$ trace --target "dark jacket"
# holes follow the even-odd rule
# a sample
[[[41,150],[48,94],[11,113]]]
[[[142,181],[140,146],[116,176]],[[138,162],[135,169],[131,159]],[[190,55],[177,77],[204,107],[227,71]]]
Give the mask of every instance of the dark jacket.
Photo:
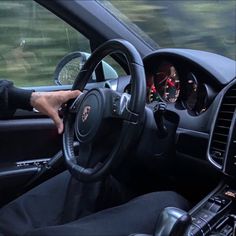
[[[14,87],[13,82],[5,80],[0,80],[0,113],[5,112],[15,111],[18,108],[28,110],[32,110],[32,106],[30,104],[30,98],[33,91],[34,90],[27,90]]]

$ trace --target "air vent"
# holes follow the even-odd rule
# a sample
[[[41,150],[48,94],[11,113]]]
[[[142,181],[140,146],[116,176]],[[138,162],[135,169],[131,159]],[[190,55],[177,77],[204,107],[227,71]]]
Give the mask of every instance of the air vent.
[[[223,166],[224,160],[226,155],[228,138],[230,132],[230,128],[235,110],[236,108],[236,85],[234,85],[228,89],[223,98],[216,121],[212,136],[210,148],[209,150],[211,158],[217,165],[220,168],[224,167]]]

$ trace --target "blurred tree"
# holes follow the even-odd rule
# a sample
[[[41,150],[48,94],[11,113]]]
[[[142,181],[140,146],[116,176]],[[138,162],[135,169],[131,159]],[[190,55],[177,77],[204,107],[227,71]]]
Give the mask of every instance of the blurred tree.
[[[214,52],[231,58],[236,60],[236,31],[236,0],[203,0],[199,1],[193,0],[188,1],[184,0],[173,1],[167,0],[112,0],[110,1],[101,1],[119,17],[129,24],[137,33],[139,37],[141,37],[148,41],[154,48],[163,47],[173,47],[197,49]],[[59,60],[66,54],[73,51],[90,51],[89,43],[86,38],[67,24],[50,12],[33,1],[25,0],[1,0],[0,9],[0,78],[6,78],[15,81],[16,85],[21,86],[54,85],[53,72]],[[150,40],[151,37],[154,41]]]
[[[21,1],[17,0],[2,0],[0,6],[0,26],[1,30],[0,39],[0,76],[14,81],[16,85],[21,86],[54,85],[53,74],[58,61],[67,53],[78,50],[90,51],[88,39],[84,38],[81,34],[50,12],[33,1],[25,0]]]
[[[130,21],[140,27],[145,32],[161,47],[172,47],[196,49],[209,51],[229,57],[235,60],[236,56],[236,0],[203,0],[199,1],[193,0],[180,0],[176,1],[172,0],[130,0],[122,1],[110,0],[109,2],[105,1],[101,1],[116,13],[120,17],[126,22]],[[120,12],[112,8],[112,6],[108,3],[112,3]]]

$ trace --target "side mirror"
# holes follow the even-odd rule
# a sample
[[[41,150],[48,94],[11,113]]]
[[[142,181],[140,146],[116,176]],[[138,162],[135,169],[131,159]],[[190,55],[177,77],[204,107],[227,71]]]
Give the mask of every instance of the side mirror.
[[[68,54],[61,59],[56,68],[54,74],[54,80],[57,85],[71,85],[73,84],[75,79],[79,73],[81,69],[87,60],[90,56],[90,54],[89,53],[76,51]],[[118,74],[117,73],[109,64],[104,61],[102,63],[104,71],[105,78],[106,80],[110,79],[114,79],[118,78]],[[94,72],[92,76],[90,79],[89,83],[96,82],[96,76]]]
[[[57,85],[72,85],[74,81],[87,59],[85,54],[80,52],[72,52],[63,57],[58,64],[55,70],[54,75],[54,80]]]

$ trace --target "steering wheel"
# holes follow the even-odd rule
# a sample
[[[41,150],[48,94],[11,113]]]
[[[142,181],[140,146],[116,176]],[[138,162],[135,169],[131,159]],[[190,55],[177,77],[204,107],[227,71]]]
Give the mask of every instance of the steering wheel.
[[[125,152],[132,141],[137,135],[144,117],[146,90],[145,74],[142,60],[139,54],[133,45],[126,41],[121,39],[111,40],[106,42],[94,51],[81,70],[74,83],[72,89],[77,90],[84,91],[85,86],[95,69],[105,56],[114,53],[120,53],[124,55],[127,60],[130,72],[131,80],[131,94],[119,93],[107,88],[94,88],[84,93],[75,99],[68,107],[65,113],[64,121],[63,148],[66,165],[73,176],[81,181],[88,182],[95,181],[107,174],[111,168],[114,168],[121,160]]]

